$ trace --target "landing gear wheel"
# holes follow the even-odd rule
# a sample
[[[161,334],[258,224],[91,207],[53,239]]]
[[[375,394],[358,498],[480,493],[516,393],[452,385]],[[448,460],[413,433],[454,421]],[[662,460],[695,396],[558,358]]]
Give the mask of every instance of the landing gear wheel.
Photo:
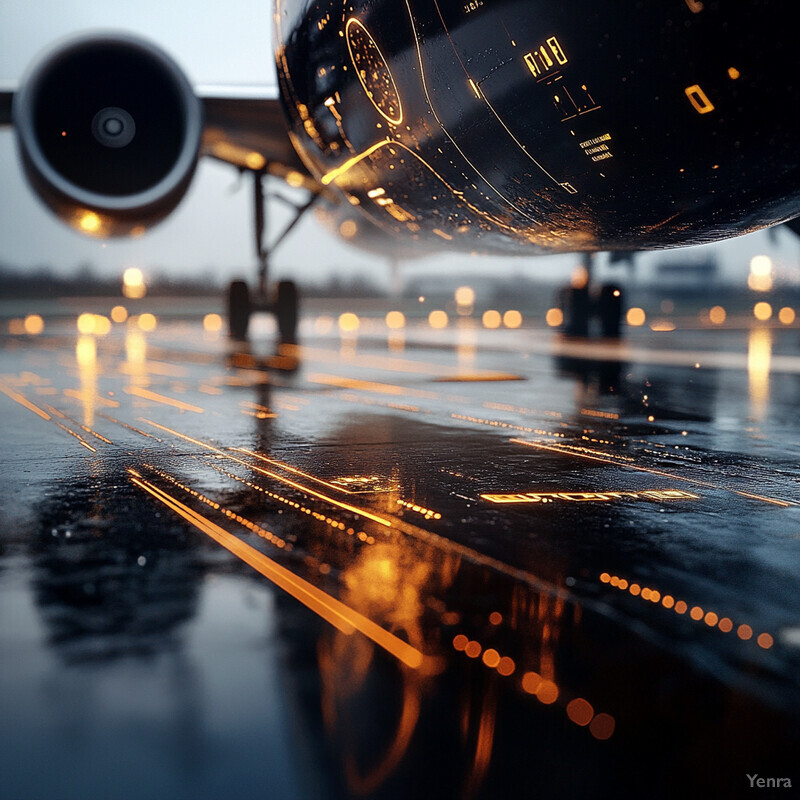
[[[622,291],[618,286],[607,284],[602,287],[597,304],[597,312],[600,322],[601,334],[602,338],[616,339],[620,338],[623,302]]]
[[[563,289],[562,300],[563,312],[564,316],[562,330],[566,336],[581,337],[586,338],[589,333],[590,311],[590,300],[588,286],[577,288],[571,286]]]
[[[299,306],[299,298],[296,284],[292,281],[282,281],[278,283],[275,308],[280,344],[297,344],[297,330]]]
[[[228,313],[229,333],[231,338],[239,340],[246,340],[251,312],[251,304],[249,290],[247,283],[241,280],[231,281],[228,293]]]

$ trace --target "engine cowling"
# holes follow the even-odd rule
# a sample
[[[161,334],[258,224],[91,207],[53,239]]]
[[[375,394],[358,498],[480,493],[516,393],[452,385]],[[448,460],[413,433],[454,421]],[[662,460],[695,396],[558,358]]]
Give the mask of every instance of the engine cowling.
[[[203,128],[202,106],[178,65],[155,45],[128,34],[86,35],[59,45],[34,64],[14,98],[12,114],[25,174],[36,192],[63,220],[85,234],[107,237],[140,232],[172,211],[186,193],[196,166]]]

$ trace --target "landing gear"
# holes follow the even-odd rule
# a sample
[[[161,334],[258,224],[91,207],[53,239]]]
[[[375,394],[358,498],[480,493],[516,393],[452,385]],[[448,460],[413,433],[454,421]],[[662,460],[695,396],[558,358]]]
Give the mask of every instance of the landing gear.
[[[570,337],[585,338],[593,332],[593,328],[599,328],[599,335],[605,339],[620,339],[623,308],[623,293],[619,286],[606,283],[593,291],[591,281],[591,254],[586,254],[582,266],[575,271],[570,285],[560,290],[558,299],[563,316],[561,330],[563,334]]]
[[[571,286],[562,290],[559,300],[563,316],[561,331],[565,336],[583,338],[588,337],[592,331],[594,321],[599,327],[599,337],[606,339],[619,339],[621,335],[623,304],[623,292],[617,285],[606,284],[600,287],[599,294],[592,296],[587,285],[579,288]]]
[[[292,281],[285,280],[278,283],[275,307],[280,343],[285,344],[297,344],[297,327],[299,312],[299,296],[296,284]]]
[[[591,313],[591,302],[589,294],[588,284],[580,287],[570,286],[565,289],[562,296],[563,318],[562,331],[566,336],[577,337],[587,337],[589,333],[589,328]]]
[[[600,325],[600,334],[602,338],[611,339],[619,339],[621,334],[622,310],[622,289],[616,285],[606,284],[601,287],[596,306],[597,315]]]
[[[270,254],[284,239],[318,198],[319,194],[312,194],[306,202],[298,204],[278,193],[269,196],[288,204],[294,211],[294,215],[275,240],[268,244],[263,241],[266,228],[264,182],[267,172],[263,169],[253,172],[254,184],[254,195],[255,243],[259,262],[257,291],[252,292],[244,280],[235,280],[230,284],[227,297],[229,333],[233,340],[246,340],[251,316],[257,311],[275,314],[278,330],[279,344],[296,344],[299,313],[299,291],[294,281],[286,280],[279,282],[274,292],[268,292],[267,283]]]
[[[248,285],[245,281],[235,280],[229,286],[227,301],[229,332],[231,338],[237,340],[246,340],[251,312],[251,305]]]
[[[296,284],[292,281],[282,281],[278,283],[274,299],[259,297],[251,298],[249,287],[245,281],[237,280],[230,283],[227,299],[229,334],[233,340],[246,341],[251,315],[256,312],[274,313],[276,319],[280,344],[296,344],[299,312],[299,294]]]

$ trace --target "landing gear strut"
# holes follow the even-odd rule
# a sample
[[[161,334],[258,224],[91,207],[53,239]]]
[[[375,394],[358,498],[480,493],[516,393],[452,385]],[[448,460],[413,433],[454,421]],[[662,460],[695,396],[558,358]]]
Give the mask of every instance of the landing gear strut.
[[[255,244],[259,263],[257,288],[253,293],[245,280],[233,280],[229,287],[227,301],[229,332],[232,339],[246,340],[251,316],[255,311],[275,314],[278,330],[279,344],[296,344],[299,313],[299,293],[295,282],[288,280],[280,281],[272,292],[268,290],[269,256],[286,237],[306,212],[318,200],[319,194],[315,193],[304,203],[298,204],[278,193],[274,193],[270,196],[282,201],[294,210],[293,216],[274,241],[266,245],[264,237],[266,227],[264,182],[267,172],[263,170],[253,171],[254,187]]]
[[[562,289],[559,295],[559,302],[563,315],[561,330],[565,336],[585,338],[590,335],[592,323],[597,320],[600,336],[605,339],[619,339],[621,335],[621,328],[623,309],[623,294],[620,287],[612,284],[604,284],[599,288],[599,292],[591,290],[591,254],[586,254],[580,274],[574,275],[571,285]]]

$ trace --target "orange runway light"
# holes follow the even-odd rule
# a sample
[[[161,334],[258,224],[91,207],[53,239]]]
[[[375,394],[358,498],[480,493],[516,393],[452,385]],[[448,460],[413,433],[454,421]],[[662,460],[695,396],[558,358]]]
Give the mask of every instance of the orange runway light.
[[[117,305],[112,308],[110,314],[112,321],[116,323],[124,323],[128,318],[128,312],[126,308],[121,305]]]
[[[753,310],[753,314],[756,319],[763,322],[769,320],[772,316],[773,311],[770,304],[762,301],[755,304]]]
[[[569,719],[576,724],[583,727],[587,726],[592,720],[594,716],[594,710],[590,703],[582,698],[576,698],[568,703],[566,708]]]
[[[590,724],[590,731],[593,737],[601,741],[609,739],[613,735],[615,728],[615,720],[610,714],[601,713],[596,715]]]
[[[203,326],[205,331],[213,333],[219,332],[222,329],[223,323],[222,317],[218,314],[214,313],[210,313],[205,315],[203,319]]]
[[[432,310],[428,317],[428,323],[431,328],[438,329],[442,329],[447,327],[449,320],[447,313],[442,310]]]
[[[38,335],[42,333],[44,329],[44,320],[39,314],[31,314],[24,318],[23,324],[25,332],[30,335]]]
[[[545,318],[546,324],[551,327],[560,327],[563,323],[564,316],[560,308],[550,308],[546,313]]]

